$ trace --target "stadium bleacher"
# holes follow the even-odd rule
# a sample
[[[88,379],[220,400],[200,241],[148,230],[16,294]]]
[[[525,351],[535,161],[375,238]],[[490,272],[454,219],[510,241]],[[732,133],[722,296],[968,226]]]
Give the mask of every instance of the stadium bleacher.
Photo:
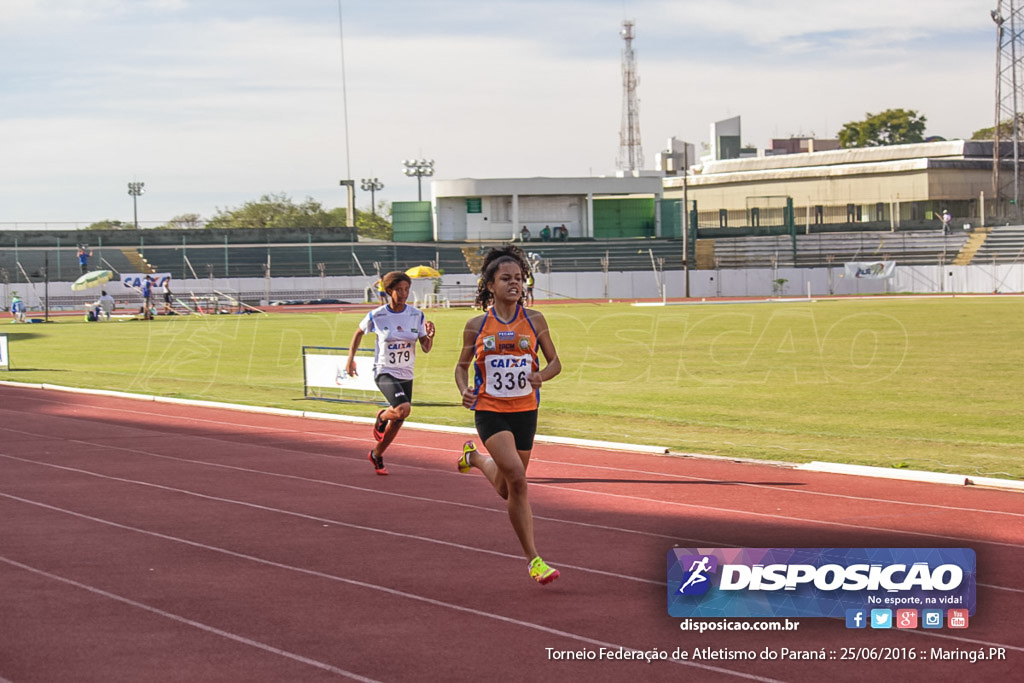
[[[129,272],[169,272],[174,279],[264,277],[269,273],[273,277],[356,276],[376,277],[376,273],[407,269],[416,265],[432,265],[447,273],[475,272],[486,250],[503,242],[421,243],[395,243],[379,241],[239,244],[174,244],[173,240],[143,246],[94,248],[89,268]],[[965,231],[944,236],[939,230],[918,231],[875,231],[825,232],[796,235],[796,255],[791,235],[724,237],[697,240],[695,268],[821,267],[848,261],[891,260],[903,265],[952,263],[970,237]],[[650,271],[653,263],[661,270],[683,269],[681,239],[629,239],[516,242],[519,247],[539,260],[541,272]],[[25,282],[21,267],[33,281],[40,282],[46,269],[51,281],[72,281],[81,273],[73,250],[33,246],[16,249],[0,248],[0,279],[10,283]],[[974,262],[1007,262],[1024,259],[1024,226],[995,228],[975,256]]]
[[[867,261],[880,260],[893,261],[903,265],[920,265],[952,262],[968,239],[966,234],[943,235],[940,230],[897,232],[827,232],[797,235],[795,256],[792,237],[788,235],[757,237],[742,237],[714,240],[713,260],[716,268],[785,267],[821,267],[849,261]]]
[[[0,249],[0,280],[13,283],[24,280],[24,272],[35,281],[42,281],[48,273],[50,281],[73,281],[82,274],[74,250],[61,250],[30,247],[17,249]],[[143,272],[138,269],[139,263],[131,260],[121,248],[93,249],[93,255],[89,260],[89,270],[113,270],[117,272]]]
[[[1015,263],[1024,262],[1024,226],[1000,226],[992,229],[974,256],[972,263],[979,264],[1006,263]]]

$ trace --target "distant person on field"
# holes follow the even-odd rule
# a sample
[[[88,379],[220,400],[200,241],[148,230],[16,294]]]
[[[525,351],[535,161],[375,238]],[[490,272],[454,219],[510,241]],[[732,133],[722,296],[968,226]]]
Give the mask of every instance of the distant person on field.
[[[164,314],[169,315],[173,313],[173,306],[172,304],[173,294],[170,287],[170,278],[166,278],[163,288],[164,308]]]
[[[92,256],[92,252],[88,250],[86,245],[80,245],[77,254],[77,256],[80,268],[82,274],[88,272],[88,259]]]
[[[98,308],[102,315],[104,320],[109,321],[112,313],[115,307],[115,301],[112,296],[107,293],[104,289],[97,303]]]
[[[26,306],[17,293],[12,294],[12,300],[10,310],[14,318],[12,322],[22,323],[26,322],[25,315],[26,317]]]
[[[946,235],[950,234],[952,217],[948,210],[944,209],[941,215],[943,234]]]
[[[151,276],[147,275],[142,285],[143,307],[143,319],[150,320],[153,318],[152,311],[152,299],[153,279]]]

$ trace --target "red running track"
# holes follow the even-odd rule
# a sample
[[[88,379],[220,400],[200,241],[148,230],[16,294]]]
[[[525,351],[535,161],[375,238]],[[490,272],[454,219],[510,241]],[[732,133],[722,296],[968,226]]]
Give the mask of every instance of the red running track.
[[[1024,659],[1024,639],[1019,624],[1024,608],[1024,495],[1012,492],[812,473],[774,466],[537,444],[529,472],[538,546],[563,577],[545,588],[532,583],[501,502],[480,474],[458,475],[455,462],[462,435],[406,429],[388,453],[389,478],[375,476],[365,454],[372,444],[369,424],[316,420],[0,385],[0,681],[72,681],[565,680],[930,680],[1018,680]],[[796,632],[687,632],[666,611],[666,555],[674,547],[972,547],[978,557],[978,610],[965,631],[853,631],[838,619],[802,619]],[[554,659],[562,651],[599,653],[601,647],[726,655],[738,652],[823,651],[826,661],[709,659],[653,662]],[[845,648],[905,648],[928,655],[913,661],[854,661],[841,659]],[[1004,647],[1005,661],[932,661],[932,648],[957,654]]]

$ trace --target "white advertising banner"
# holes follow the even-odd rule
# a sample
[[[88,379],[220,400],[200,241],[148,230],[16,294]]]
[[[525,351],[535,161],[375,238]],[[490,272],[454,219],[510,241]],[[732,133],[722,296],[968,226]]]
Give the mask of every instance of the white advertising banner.
[[[355,361],[358,374],[354,376],[348,375],[345,368],[347,361],[347,355],[329,354],[305,353],[303,357],[304,361],[305,384],[307,388],[312,387],[347,390],[370,391],[374,392],[378,390],[373,375],[373,359],[369,356],[356,356]]]
[[[0,370],[9,370],[8,338],[7,334],[0,334]]]
[[[141,290],[144,281],[147,275],[153,279],[155,287],[162,288],[171,278],[171,273],[157,273],[153,274],[139,273],[121,273],[121,282],[123,287],[128,289]]]
[[[896,263],[889,261],[876,261],[874,262],[848,262],[844,264],[846,275],[852,277],[860,279],[885,279],[892,278],[895,274]]]

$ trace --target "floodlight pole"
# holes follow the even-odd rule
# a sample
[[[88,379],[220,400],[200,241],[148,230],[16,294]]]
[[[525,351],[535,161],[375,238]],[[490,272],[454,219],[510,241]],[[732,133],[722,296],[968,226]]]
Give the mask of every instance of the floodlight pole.
[[[418,201],[422,201],[422,184],[421,186],[422,176],[430,177],[434,175],[434,160],[430,159],[403,160],[405,176],[416,177],[418,182]]]
[[[128,192],[133,198],[134,226],[136,230],[138,230],[137,207],[137,197],[144,193],[145,182],[128,182]]]
[[[361,189],[364,191],[369,191],[371,194],[371,212],[375,217],[375,191],[383,190],[384,184],[378,180],[380,179],[376,178],[367,178],[361,179]]]

